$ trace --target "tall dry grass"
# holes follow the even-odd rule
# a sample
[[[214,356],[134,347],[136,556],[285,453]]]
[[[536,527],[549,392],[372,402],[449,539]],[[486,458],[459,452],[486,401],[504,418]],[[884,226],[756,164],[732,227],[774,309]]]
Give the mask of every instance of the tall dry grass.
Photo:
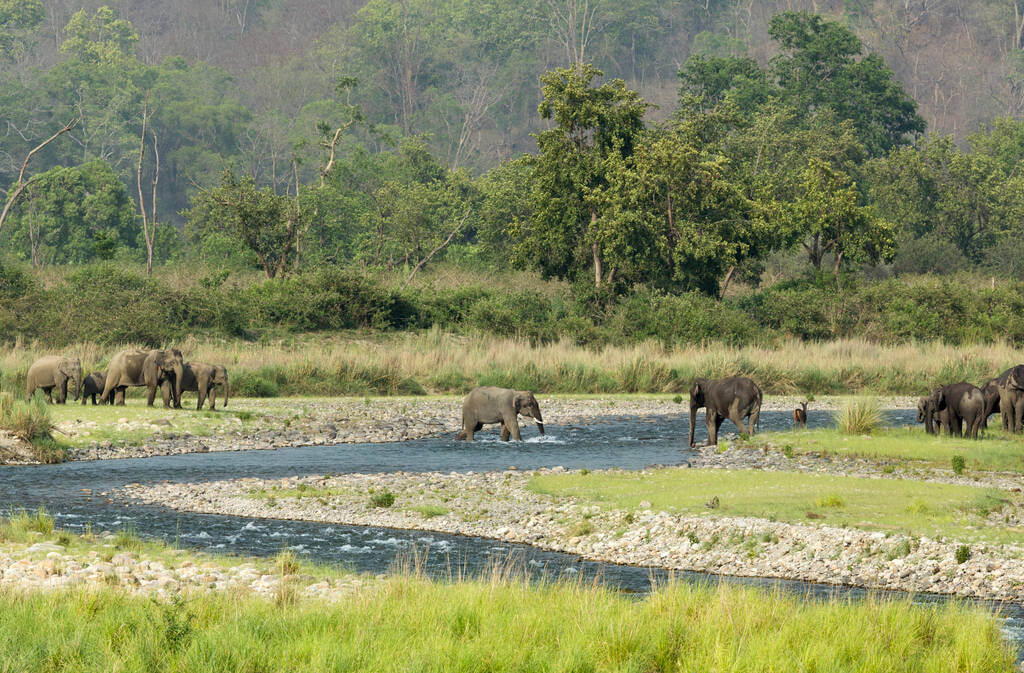
[[[1024,360],[1024,351],[1005,344],[956,347],[935,343],[881,345],[856,339],[817,343],[794,340],[772,347],[705,344],[669,349],[656,342],[591,349],[563,342],[532,346],[527,340],[481,335],[458,335],[436,329],[387,335],[360,334],[308,335],[263,343],[189,338],[174,345],[182,349],[187,360],[226,364],[243,395],[247,384],[260,379],[274,383],[281,395],[462,393],[477,385],[503,385],[555,393],[660,393],[685,391],[694,377],[750,376],[769,394],[921,394],[943,384],[965,380],[977,384]],[[26,369],[36,357],[52,352],[36,344],[19,342],[0,349],[0,389],[19,391]],[[87,343],[68,347],[62,352],[81,358],[85,372],[103,368],[119,349]]]

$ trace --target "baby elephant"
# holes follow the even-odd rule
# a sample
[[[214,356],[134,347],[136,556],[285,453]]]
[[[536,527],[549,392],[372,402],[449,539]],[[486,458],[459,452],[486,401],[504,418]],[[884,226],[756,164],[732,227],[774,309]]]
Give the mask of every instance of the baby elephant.
[[[87,399],[91,398],[93,406],[97,404],[97,397],[102,395],[104,389],[106,376],[104,372],[94,372],[83,379],[83,393],[81,397],[81,405],[87,404]],[[113,405],[114,401],[114,395],[110,395],[105,403]]]
[[[515,440],[522,440],[517,416],[522,415],[534,419],[541,435],[545,433],[542,416],[537,402],[532,392],[492,387],[478,387],[469,393],[464,402],[462,416],[463,428],[454,439],[472,441],[475,432],[480,430],[484,424],[501,423],[501,441],[508,441],[510,437]]]

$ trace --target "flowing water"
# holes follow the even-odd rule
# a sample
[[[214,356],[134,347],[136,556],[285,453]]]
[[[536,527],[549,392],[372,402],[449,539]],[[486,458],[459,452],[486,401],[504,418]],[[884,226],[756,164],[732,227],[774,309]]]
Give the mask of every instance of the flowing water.
[[[25,467],[0,467],[0,509],[45,507],[62,527],[74,531],[130,528],[141,536],[161,538],[184,546],[249,555],[272,555],[287,547],[311,560],[337,564],[362,572],[386,573],[400,555],[415,555],[422,570],[434,576],[471,575],[510,558],[545,577],[594,576],[623,591],[642,593],[668,574],[661,570],[584,561],[575,556],[480,538],[395,529],[185,513],[162,508],[111,501],[102,493],[133,483],[212,481],[245,477],[276,478],[304,475],[401,471],[477,471],[550,467],[639,469],[654,464],[678,464],[692,455],[686,445],[686,412],[673,416],[620,418],[574,426],[547,425],[547,435],[541,438],[533,426],[523,428],[524,442],[500,442],[495,428],[478,434],[474,443],[457,442],[448,437],[384,444],[352,444],[259,451],[209,453]],[[676,573],[675,578],[713,582],[722,581],[776,587],[809,597],[859,597],[868,594],[864,590],[785,580],[715,577],[702,573]],[[1014,643],[1024,643],[1024,607],[991,604],[1005,615],[1004,631]],[[760,430],[787,430],[792,424],[790,412],[763,412]],[[914,424],[915,410],[886,411],[887,425]],[[831,424],[830,416],[812,413],[809,427]],[[701,416],[696,436],[699,442],[706,437]],[[941,597],[918,596],[921,601],[946,600]],[[722,433],[735,429],[726,421]]]

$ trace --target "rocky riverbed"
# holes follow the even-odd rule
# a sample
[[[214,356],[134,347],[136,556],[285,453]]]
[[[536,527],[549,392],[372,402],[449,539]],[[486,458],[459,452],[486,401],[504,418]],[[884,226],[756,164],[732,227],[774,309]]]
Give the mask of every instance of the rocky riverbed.
[[[531,491],[526,486],[532,474],[511,470],[485,473],[418,473],[354,474],[269,480],[247,479],[196,484],[129,485],[117,494],[121,498],[195,512],[427,530],[492,538],[578,555],[597,561],[744,576],[773,577],[876,588],[1022,601],[1024,594],[1024,545],[971,544],[969,558],[957,558],[959,542],[823,525],[785,523],[766,519],[687,515],[644,508],[632,511],[582,504],[571,498],[556,498]]]
[[[157,410],[145,418],[133,418],[127,413],[103,425],[94,418],[97,407],[82,406],[71,418],[57,423],[55,436],[72,444],[66,456],[70,460],[95,460],[223,451],[276,449],[281,447],[354,443],[389,443],[453,434],[460,430],[462,397],[425,398],[289,398],[232,400],[230,410],[218,411],[214,422],[209,422],[209,413],[190,410]],[[538,399],[548,427],[634,417],[659,416],[681,420],[680,437],[685,431],[686,399],[676,402],[674,397],[564,397],[542,396]],[[0,464],[30,464],[38,462],[30,448],[0,432]],[[762,411],[787,411],[795,408],[799,397],[775,396],[764,399]],[[883,408],[913,408],[917,401],[911,397],[885,396],[877,399]],[[818,398],[811,406],[810,414],[825,413],[838,409],[840,398]],[[108,439],[88,441],[98,434],[111,435]]]
[[[302,573],[301,567],[272,567],[269,563],[239,560],[235,563],[195,556],[187,551],[171,549],[157,558],[144,552],[118,551],[116,533],[98,534],[96,542],[82,549],[79,541],[72,547],[53,541],[41,541],[30,544],[0,543],[0,591],[9,590],[27,591],[98,587],[117,587],[129,592],[166,599],[176,595],[210,591],[229,591],[278,599],[299,595],[337,601],[371,585],[375,580],[368,576],[320,577]]]

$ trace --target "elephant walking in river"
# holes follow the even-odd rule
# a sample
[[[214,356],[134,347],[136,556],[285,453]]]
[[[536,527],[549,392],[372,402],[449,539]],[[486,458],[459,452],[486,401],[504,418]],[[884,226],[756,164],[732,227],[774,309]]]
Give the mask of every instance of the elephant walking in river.
[[[519,414],[534,419],[541,435],[545,433],[542,416],[536,399],[532,392],[493,387],[478,387],[469,393],[463,404],[462,417],[463,429],[456,435],[455,440],[473,441],[474,433],[480,430],[484,424],[501,423],[501,441],[508,441],[510,437],[515,440],[522,440],[518,419]]]
[[[694,436],[696,413],[699,408],[706,408],[706,421],[709,445],[717,445],[717,434],[724,419],[729,418],[742,433],[752,434],[758,421],[762,402],[762,391],[753,380],[743,377],[732,377],[718,380],[703,378],[696,378],[690,391],[689,446],[694,447]],[[749,419],[749,425],[744,424],[744,418]]]

